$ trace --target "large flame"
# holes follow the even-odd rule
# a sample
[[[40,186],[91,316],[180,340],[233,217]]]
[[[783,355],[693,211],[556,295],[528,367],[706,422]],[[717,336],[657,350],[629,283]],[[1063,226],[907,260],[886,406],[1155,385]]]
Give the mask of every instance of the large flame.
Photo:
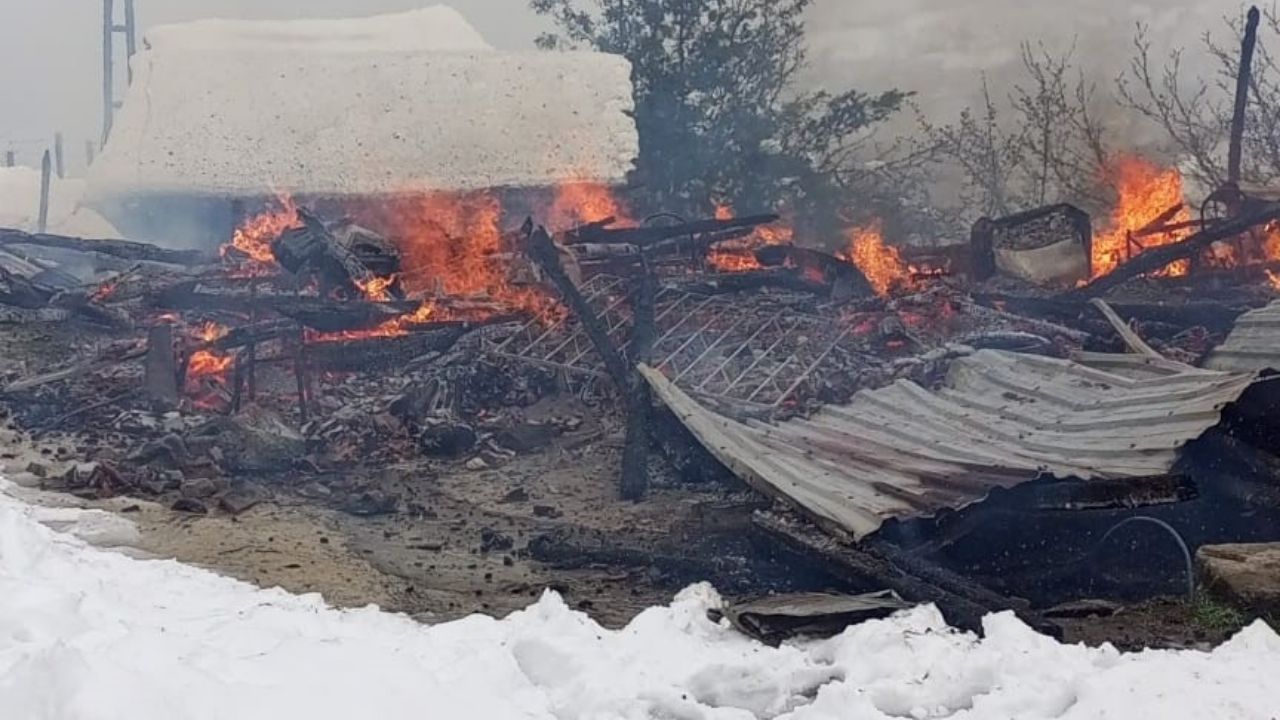
[[[847,258],[853,262],[866,277],[877,294],[886,296],[896,289],[910,286],[913,281],[913,270],[902,258],[897,248],[889,245],[884,241],[881,222],[875,221],[865,226],[851,228],[845,232],[849,243]]]
[[[613,218],[615,223],[636,224],[625,204],[606,186],[599,183],[579,181],[572,181],[558,186],[551,206],[546,213],[546,224],[551,229],[564,230]]]
[[[1184,204],[1177,212],[1166,218],[1166,224],[1185,223],[1192,219],[1184,203],[1182,176],[1176,168],[1162,168],[1143,158],[1127,155],[1115,162],[1109,170],[1109,175],[1118,192],[1118,202],[1102,229],[1094,234],[1092,245],[1092,276],[1096,278],[1107,274],[1145,249],[1176,242],[1185,237],[1185,232],[1163,233],[1133,239],[1131,234],[1145,228],[1176,205]],[[1178,261],[1159,273],[1171,276],[1185,275],[1189,270],[1187,261]]]
[[[285,231],[301,226],[297,214],[298,206],[290,195],[280,195],[277,199],[279,209],[271,209],[245,220],[233,233],[232,241],[221,248],[220,253],[225,258],[230,256],[232,247],[247,256],[248,261],[241,266],[239,274],[258,275],[268,275],[280,272],[271,248],[271,243]]]

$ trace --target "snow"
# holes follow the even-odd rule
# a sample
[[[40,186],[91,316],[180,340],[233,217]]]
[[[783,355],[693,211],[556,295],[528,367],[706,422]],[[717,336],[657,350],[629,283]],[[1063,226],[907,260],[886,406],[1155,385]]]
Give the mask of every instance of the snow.
[[[430,627],[373,608],[332,610],[317,596],[261,589],[171,561],[137,560],[97,548],[40,524],[51,517],[0,488],[0,707],[5,717],[39,720],[271,718],[435,718],[536,719],[669,718],[707,720],[866,718],[1232,718],[1274,718],[1280,706],[1280,637],[1259,622],[1212,652],[1149,651],[1137,654],[1065,645],[1036,634],[1007,613],[986,618],[984,639],[948,629],[935,609],[926,606],[853,628],[832,639],[766,647],[706,618],[706,610],[721,602],[709,585],[696,585],[682,592],[670,606],[649,608],[623,630],[605,630],[548,591],[536,604],[503,620],[475,617]],[[51,518],[66,523],[66,509]]]
[[[85,181],[77,179],[61,179],[53,177],[50,186],[50,200],[47,228],[49,233],[92,238],[119,238],[119,233],[111,224],[95,212],[80,205],[85,189]],[[36,232],[38,225],[41,177],[40,171],[25,167],[0,168],[0,227]]]
[[[304,19],[285,21],[255,21],[212,19],[156,27],[147,31],[143,44],[150,49],[186,51],[208,51],[222,53],[255,51],[266,47],[307,52],[339,52],[484,51],[493,49],[473,26],[452,7],[439,5],[402,13],[350,19]]]
[[[154,193],[238,197],[279,192],[337,195],[549,186],[568,180],[623,182],[638,152],[629,64],[623,57],[593,52],[495,52],[452,9],[435,8],[406,15],[339,21],[205,21],[159,28],[148,35],[148,49],[133,58],[134,77],[103,153],[90,170],[90,197],[100,202]]]

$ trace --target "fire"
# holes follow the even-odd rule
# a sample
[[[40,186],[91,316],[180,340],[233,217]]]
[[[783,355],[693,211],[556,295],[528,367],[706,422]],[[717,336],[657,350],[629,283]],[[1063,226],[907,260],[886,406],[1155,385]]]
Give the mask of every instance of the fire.
[[[284,231],[301,226],[297,214],[298,207],[290,195],[280,195],[277,200],[281,209],[267,211],[246,220],[234,231],[231,242],[220,249],[220,253],[224,258],[228,257],[232,248],[236,249],[248,257],[249,261],[243,269],[249,274],[254,275],[274,274],[277,270],[277,264],[270,244]]]
[[[192,353],[188,361],[185,388],[186,393],[196,399],[196,405],[206,407],[213,404],[207,395],[207,384],[226,387],[227,383],[227,376],[233,365],[233,357],[212,349],[201,349]],[[206,322],[196,331],[195,336],[202,344],[215,341],[225,336],[229,330],[225,327],[212,322]]]
[[[546,216],[548,227],[556,229],[568,229],[594,222],[599,222],[611,217],[615,219],[615,223],[636,224],[632,218],[628,208],[617,198],[607,186],[597,183],[579,181],[563,184],[557,187],[555,196]]]
[[[1119,199],[1102,231],[1095,232],[1092,243],[1092,277],[1096,278],[1107,274],[1142,250],[1175,242],[1184,238],[1186,233],[1170,233],[1150,235],[1139,238],[1131,238],[1131,233],[1144,229],[1161,215],[1184,201],[1182,176],[1176,168],[1162,168],[1143,158],[1130,156],[1118,160],[1109,171],[1118,191]],[[1166,224],[1183,223],[1191,220],[1191,213],[1184,206],[1167,218]],[[1188,263],[1183,261],[1173,264],[1160,274],[1175,276],[1185,275],[1189,271]]]
[[[1270,269],[1265,269],[1264,272],[1272,289],[1280,290],[1280,274]]]
[[[357,286],[366,299],[377,302],[386,302],[391,300],[390,289],[397,280],[397,275],[392,275],[385,277],[374,277],[364,283],[358,280],[354,281]]]
[[[758,248],[770,245],[788,244],[794,241],[794,233],[789,224],[777,224],[772,226],[761,226],[753,229],[752,234],[744,238],[720,243],[708,253],[707,259],[711,266],[723,272],[739,272],[762,269],[753,252]],[[731,206],[722,203],[715,206],[714,217],[718,220],[730,220],[736,217]]]
[[[898,249],[885,243],[880,222],[876,221],[866,226],[851,228],[845,232],[849,242],[847,259],[853,262],[866,277],[877,294],[885,297],[894,289],[910,285],[913,280],[913,270],[902,258]]]
[[[105,301],[114,295],[119,285],[119,281],[109,281],[100,285],[90,296],[89,301],[96,303],[100,303]]]
[[[316,331],[306,331],[307,342],[327,342],[364,339],[378,337],[398,337],[407,335],[414,326],[440,319],[438,310],[435,303],[427,301],[422,303],[414,312],[399,316],[370,329],[364,330],[324,333]]]

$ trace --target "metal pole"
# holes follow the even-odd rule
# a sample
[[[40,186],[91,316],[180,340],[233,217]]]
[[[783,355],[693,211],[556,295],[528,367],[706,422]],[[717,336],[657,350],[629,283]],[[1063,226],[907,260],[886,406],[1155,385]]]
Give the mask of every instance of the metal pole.
[[[46,150],[43,155],[41,168],[42,172],[40,196],[39,215],[37,229],[37,233],[45,233],[47,228],[49,205],[49,198],[52,170],[52,161],[49,150]]]
[[[103,30],[103,130],[101,144],[105,146],[113,125],[114,105],[113,32],[114,0],[103,0],[104,9]]]
[[[64,148],[64,138],[62,132],[55,133],[54,154],[55,165],[57,177],[61,179],[65,177]]]
[[[1241,175],[1242,155],[1242,143],[1249,91],[1251,80],[1251,69],[1260,18],[1259,9],[1255,5],[1248,12],[1238,71],[1234,111],[1232,120],[1227,171],[1227,181],[1238,188]]]
[[[5,167],[14,167],[16,163],[16,156],[14,150],[8,150],[5,154]]]
[[[92,140],[85,140],[86,164],[86,168],[90,167],[93,163],[95,158],[95,146]]]

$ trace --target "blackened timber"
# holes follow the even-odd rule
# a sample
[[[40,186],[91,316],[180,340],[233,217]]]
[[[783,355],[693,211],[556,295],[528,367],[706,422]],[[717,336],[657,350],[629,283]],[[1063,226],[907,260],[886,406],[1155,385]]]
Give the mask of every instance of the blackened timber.
[[[650,442],[649,426],[654,415],[648,383],[631,372],[627,388],[627,420],[621,474],[621,495],[625,500],[637,501],[643,498],[648,488],[648,453]],[[633,301],[633,327],[630,356],[632,362],[648,363],[656,338],[655,313],[656,282],[652,269],[642,254],[640,282]]]
[[[528,247],[529,254],[555,286],[567,304],[577,317],[583,329],[604,363],[607,372],[620,391],[625,392],[630,381],[631,372],[622,354],[609,338],[606,328],[562,266],[559,253],[552,238],[543,227],[537,227],[530,236]]]
[[[1051,635],[1060,635],[1060,630],[1031,611],[1024,602],[1002,596],[918,559],[909,559],[902,551],[869,550],[844,543],[824,533],[809,523],[766,512],[756,512],[751,519],[757,528],[802,556],[816,561],[830,574],[855,586],[894,590],[905,599],[916,602],[936,604],[950,625],[979,633],[983,631],[982,619],[990,613],[1011,610],[1031,627]]]
[[[565,234],[566,243],[631,244],[641,246],[647,246],[677,237],[699,235],[743,228],[748,228],[775,223],[781,218],[775,214],[767,214],[730,219],[707,219],[667,226],[655,227],[608,228],[591,225],[583,227]]]
[[[145,243],[123,240],[91,239],[40,233],[31,233],[9,228],[0,228],[0,246],[19,244],[62,249],[90,253],[98,253],[133,261],[142,261],[176,265],[192,266],[216,262],[216,258],[201,252],[192,250],[173,250]]]
[[[1255,6],[1248,11],[1246,24],[1238,67],[1237,82],[1232,122],[1230,132],[1227,169],[1227,182],[1238,188],[1241,177],[1242,147],[1248,103],[1248,95],[1251,86],[1252,64],[1260,18],[1259,9]]]
[[[1254,227],[1280,218],[1280,203],[1263,203],[1248,213],[1230,218],[1205,229],[1184,240],[1145,251],[1117,268],[1110,273],[1094,280],[1084,286],[1066,294],[1067,297],[1090,298],[1100,295],[1132,279],[1161,269],[1180,260],[1188,259],[1209,247],[1213,243],[1238,235]]]
[[[843,301],[855,297],[872,297],[875,291],[863,272],[854,264],[828,253],[787,244],[766,246],[755,251],[755,257],[763,266],[776,267],[790,264],[799,270],[802,277],[811,281],[820,280],[829,288],[834,300]]]
[[[418,357],[433,352],[445,352],[473,327],[467,323],[450,323],[442,327],[401,336],[389,337],[378,336],[359,339],[310,342],[306,345],[306,363],[309,369],[344,372],[388,370],[401,367]]]
[[[1121,316],[1145,323],[1163,323],[1183,328],[1201,326],[1213,332],[1228,332],[1233,328],[1238,317],[1252,308],[1247,305],[1238,303],[1225,303],[1208,301],[1181,303],[1137,303],[1109,302],[1110,306]],[[1104,333],[1104,324],[1090,304],[1072,298],[1049,298],[995,294],[974,295],[974,301],[986,307],[999,307],[1010,313],[1046,318],[1078,327],[1083,327],[1094,333]]]
[[[144,366],[144,385],[148,397],[166,407],[171,407],[177,404],[178,398],[177,371],[173,342],[172,326],[165,324],[149,328],[147,351]]]
[[[771,287],[823,295],[831,293],[831,286],[807,278],[794,268],[770,268],[770,269],[730,272],[706,275],[691,283],[681,283],[680,287],[683,291],[709,295],[723,294]]]

